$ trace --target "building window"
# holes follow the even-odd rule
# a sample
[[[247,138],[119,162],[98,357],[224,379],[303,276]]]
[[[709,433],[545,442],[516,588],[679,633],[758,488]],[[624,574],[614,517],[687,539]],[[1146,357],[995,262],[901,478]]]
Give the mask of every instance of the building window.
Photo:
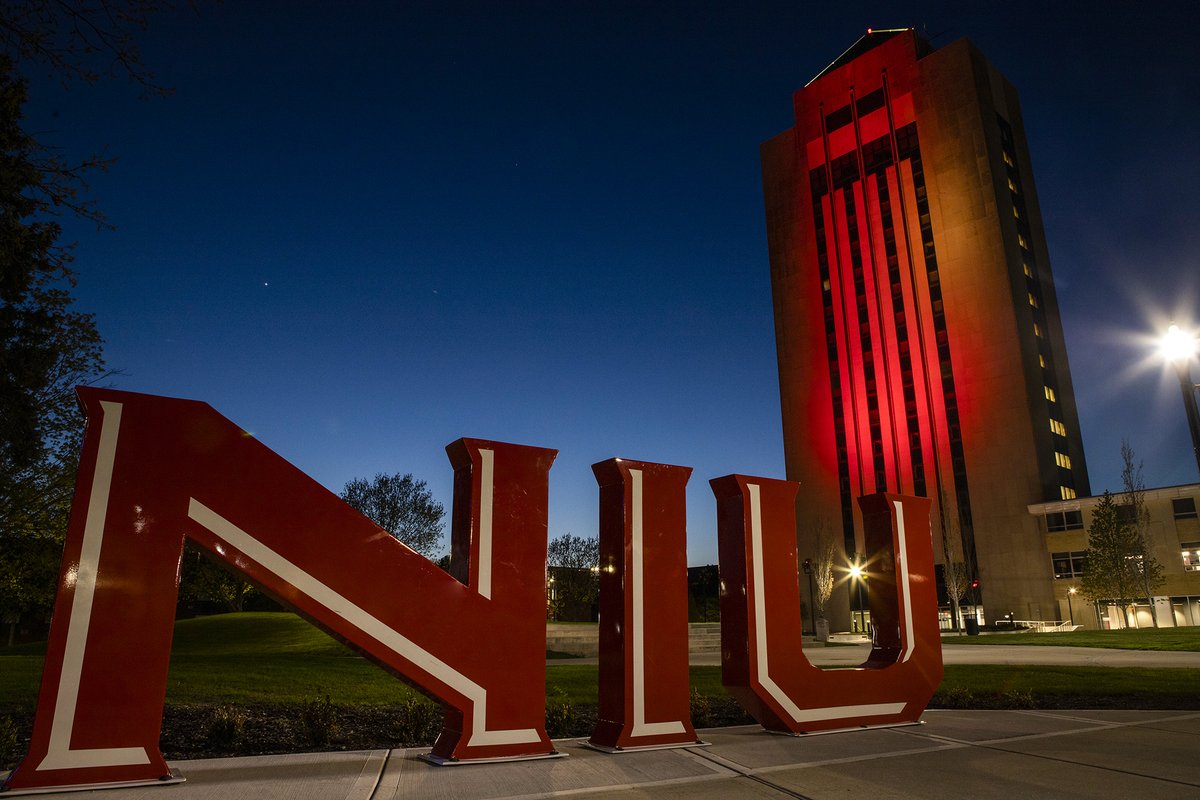
[[[1172,500],[1173,511],[1175,520],[1188,519],[1197,519],[1198,516],[1195,498],[1177,498]]]
[[[1073,511],[1052,512],[1045,515],[1048,532],[1059,532],[1083,529],[1082,513],[1078,510]]]
[[[1076,490],[1070,487],[1060,486],[1060,493],[1061,499],[1065,500],[1076,499]]]
[[[1044,386],[1044,391],[1046,399],[1052,402],[1056,402],[1056,394],[1053,389],[1047,386]]]
[[[1070,551],[1052,553],[1052,562],[1055,579],[1066,579],[1082,577],[1084,570],[1085,551]]]
[[[1017,187],[1015,183],[1011,177],[1007,179],[1008,186],[1014,194],[1018,193]]]
[[[1026,276],[1030,278],[1035,278],[1034,274],[1030,266],[1027,262],[1023,262],[1023,269]]]
[[[1003,159],[1006,164],[1011,167],[1015,165],[1012,157],[1006,150],[1003,154]]]
[[[1033,326],[1034,332],[1037,337],[1042,337],[1042,331],[1039,325],[1035,322]]]
[[[1039,363],[1040,367],[1045,368],[1046,364],[1045,359],[1043,355],[1039,354]]]
[[[1029,305],[1035,308],[1039,308],[1039,304],[1036,298],[1032,293],[1028,293],[1028,299]]]
[[[1200,541],[1181,543],[1181,553],[1184,570],[1189,571],[1200,572]]]
[[[1022,234],[1018,234],[1018,242],[1019,246],[1027,250],[1029,249],[1028,242]]]
[[[1056,434],[1064,437],[1067,435],[1065,427],[1063,423],[1052,418],[1049,422],[1051,431]]]
[[[1055,452],[1055,459],[1058,466],[1068,469],[1071,469],[1071,462],[1069,456],[1059,452]]]

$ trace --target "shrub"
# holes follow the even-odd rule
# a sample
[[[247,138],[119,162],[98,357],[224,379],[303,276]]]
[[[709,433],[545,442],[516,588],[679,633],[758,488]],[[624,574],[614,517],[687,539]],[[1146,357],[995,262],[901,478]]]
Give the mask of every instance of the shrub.
[[[713,726],[713,711],[711,699],[707,696],[699,692],[696,688],[692,688],[690,694],[690,714],[694,728],[704,728]]]
[[[408,747],[415,746],[428,746],[434,741],[440,732],[442,724],[442,710],[436,705],[420,698],[408,698],[399,708],[392,732],[398,746]]]
[[[12,718],[7,716],[0,719],[0,770],[15,762],[18,756],[18,727]]]
[[[546,705],[546,728],[548,735],[552,738],[559,738],[576,735],[580,724],[579,716],[576,707],[565,699],[565,692],[557,688],[552,695],[548,695]]]
[[[206,732],[206,740],[209,747],[215,750],[234,750],[241,741],[243,736],[246,718],[245,714],[240,709],[230,706],[219,706],[213,710]]]
[[[328,744],[333,739],[337,732],[337,711],[327,693],[323,698],[316,699],[305,704],[301,710],[301,722],[302,728],[309,744],[315,747],[322,747]]]

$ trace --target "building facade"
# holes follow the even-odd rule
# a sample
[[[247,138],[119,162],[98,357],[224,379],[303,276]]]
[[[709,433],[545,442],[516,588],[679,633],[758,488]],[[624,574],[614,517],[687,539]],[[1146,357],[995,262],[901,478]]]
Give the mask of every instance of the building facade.
[[[1085,497],[1064,501],[1030,504],[1027,509],[1041,528],[1045,543],[1043,555],[1050,567],[1058,612],[1057,619],[1090,628],[1151,627],[1154,623],[1149,604],[1153,600],[1158,624],[1163,627],[1200,625],[1200,498],[1200,484],[1148,489],[1143,496],[1148,516],[1147,533],[1148,551],[1162,567],[1163,581],[1151,598],[1135,598],[1124,614],[1112,597],[1093,602],[1080,593],[1088,537],[1087,532],[1100,497]],[[1121,495],[1114,495],[1118,504],[1123,502]]]
[[[795,125],[761,146],[777,343],[787,475],[801,484],[797,513],[801,557],[815,554],[817,530],[831,530],[843,540],[848,563],[863,549],[857,497],[884,490],[933,498],[934,539],[940,562],[961,563],[975,588],[964,599],[990,617],[1037,619],[1058,615],[1054,581],[1039,522],[1026,511],[1030,503],[1070,500],[1090,492],[1061,323],[1016,90],[966,39],[935,49],[910,29],[869,32],[794,96]],[[840,600],[834,599],[831,623],[848,627],[856,593],[843,586]]]

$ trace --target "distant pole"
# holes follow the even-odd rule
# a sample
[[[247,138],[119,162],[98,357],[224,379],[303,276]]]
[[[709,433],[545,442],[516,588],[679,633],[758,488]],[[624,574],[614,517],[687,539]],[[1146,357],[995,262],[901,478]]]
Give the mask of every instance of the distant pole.
[[[812,634],[816,637],[815,613],[816,597],[815,597],[813,573],[813,564],[811,558],[806,558],[803,562],[802,567],[808,579],[810,595],[810,621]]]

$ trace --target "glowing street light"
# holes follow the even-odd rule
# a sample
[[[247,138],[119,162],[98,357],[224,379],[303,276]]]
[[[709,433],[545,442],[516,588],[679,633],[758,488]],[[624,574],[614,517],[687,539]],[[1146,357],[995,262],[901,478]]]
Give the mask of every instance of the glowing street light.
[[[1190,363],[1197,356],[1198,344],[1197,339],[1191,334],[1181,330],[1176,324],[1171,324],[1161,342],[1160,350],[1165,360],[1172,364],[1177,372],[1193,445],[1198,471],[1200,471],[1200,410],[1197,406],[1197,385],[1193,381],[1190,374]]]
[[[859,622],[858,629],[860,633],[866,633],[865,612],[865,604],[863,594],[863,590],[866,579],[866,571],[861,562],[861,556],[856,553],[850,566],[849,571],[849,575],[856,587],[858,603],[858,608]]]
[[[1072,586],[1068,588],[1067,595],[1069,612],[1070,624],[1074,627],[1072,600],[1072,598],[1078,591],[1077,587]]]

